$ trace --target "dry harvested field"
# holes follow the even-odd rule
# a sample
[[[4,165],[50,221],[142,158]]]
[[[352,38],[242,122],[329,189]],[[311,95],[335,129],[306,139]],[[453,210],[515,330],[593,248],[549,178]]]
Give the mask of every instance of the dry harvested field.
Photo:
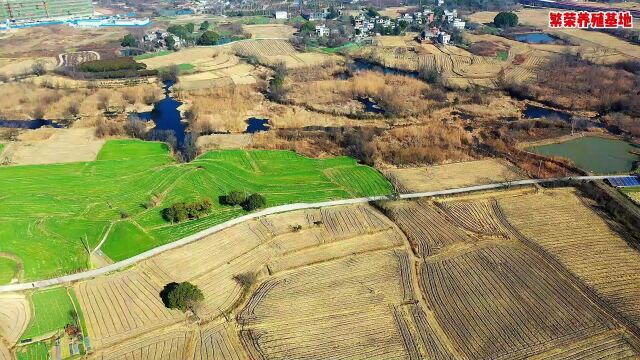
[[[59,163],[83,161],[94,161],[105,140],[95,138],[95,129],[91,128],[77,128],[64,129],[42,128],[20,136],[23,141],[12,142],[7,145],[1,156],[2,162],[8,163],[14,165],[27,165],[38,164]]]
[[[192,244],[166,252],[124,271],[75,284],[93,349],[90,359],[121,359],[232,360],[255,359],[470,359],[542,359],[605,360],[640,358],[640,340],[637,329],[639,254],[628,246],[620,236],[571,189],[499,191],[444,198],[433,201],[395,201],[378,204],[380,210],[369,205],[329,207],[273,215],[239,224]],[[193,315],[165,309],[158,295],[165,283],[189,281],[201,287],[206,298]]]
[[[270,309],[271,303],[262,305],[261,299],[274,284],[304,285],[308,288],[273,288],[274,293],[294,300],[294,296],[308,296],[308,315],[289,313],[292,322],[302,323],[327,301],[328,295],[335,294],[333,307],[324,306],[326,325],[316,321],[307,322],[308,330],[322,335],[317,337],[315,345],[283,339],[285,345],[291,347],[291,354],[308,353],[311,359],[323,353],[322,341],[337,331],[335,327],[344,324],[340,331],[345,334],[358,334],[369,341],[359,341],[361,349],[379,341],[389,342],[388,348],[377,349],[379,358],[402,358],[403,342],[395,326],[393,309],[384,303],[398,305],[413,295],[403,287],[403,279],[409,282],[409,264],[404,249],[404,238],[391,222],[373,208],[366,206],[345,206],[295,212],[271,216],[230,228],[199,242],[160,255],[126,271],[78,284],[76,290],[85,315],[88,330],[93,346],[104,359],[119,358],[126,353],[141,353],[160,341],[165,348],[167,341],[175,342],[186,337],[172,330],[172,326],[190,326],[181,313],[164,309],[157,293],[170,281],[192,281],[205,292],[205,300],[197,312],[201,321],[223,324],[190,336],[197,340],[195,358],[217,358],[215,349],[228,353],[224,358],[247,358],[240,351],[240,337],[246,347],[257,342],[258,352],[275,357],[281,345],[270,341],[263,350],[263,341],[270,337],[276,341],[287,329],[281,327],[281,321],[273,321],[280,310]],[[361,301],[352,303],[350,312],[332,318],[345,302],[357,295],[363,294]],[[357,356],[350,339],[332,340],[352,357]],[[233,314],[243,309],[237,325],[232,322]],[[263,326],[272,329],[268,336],[261,336]],[[252,315],[254,310],[261,315],[264,308],[269,318]],[[389,297],[387,301],[375,305],[380,296]],[[362,327],[360,320],[368,317],[368,326]],[[382,277],[378,272],[381,267],[389,269]],[[316,278],[326,280],[324,284],[317,284]],[[336,295],[336,286],[344,290]],[[293,274],[297,274],[298,280],[293,281]],[[283,317],[289,312],[283,309]],[[134,337],[138,340],[125,340]]]
[[[0,75],[12,76],[21,75],[26,73],[30,73],[34,64],[38,63],[42,63],[46,69],[51,70],[57,65],[58,61],[55,57],[46,57],[24,58],[10,58],[0,57]]]
[[[4,342],[11,345],[15,344],[24,330],[27,328],[31,317],[31,311],[28,300],[23,295],[15,294],[7,294],[5,295],[0,295],[0,345]]]
[[[522,179],[527,178],[517,168],[506,161],[501,159],[485,159],[479,160],[425,167],[388,169],[384,170],[385,176],[390,179],[396,188],[401,192],[420,192],[441,190],[500,182]]]
[[[245,31],[251,34],[253,39],[279,39],[288,40],[297,30],[293,27],[289,25],[279,24],[266,24],[262,25],[244,25],[243,28]]]
[[[218,47],[193,47],[185,49],[172,53],[141,60],[150,69],[155,69],[182,64],[192,64],[194,67],[190,74],[185,74],[180,77],[180,82],[177,87],[184,90],[190,90],[211,87],[239,84],[250,84],[255,82],[254,74],[255,72],[255,67],[243,62],[232,52],[228,46],[220,46]]]
[[[283,61],[287,66],[291,68],[307,66],[316,64],[320,64],[328,60],[337,58],[331,55],[320,53],[302,53],[293,48],[290,42],[286,40],[257,40],[253,41],[242,41],[234,43],[231,47],[235,53],[241,56],[253,56],[257,58],[260,63],[272,65]]]
[[[122,37],[128,33],[127,29],[119,27],[103,27],[95,29],[81,28],[75,28],[65,25],[54,25],[52,26],[43,26],[20,29],[9,32],[5,31],[0,34],[0,41],[2,45],[0,52],[0,57],[23,58],[41,57],[45,56],[57,58],[58,54],[71,51],[86,50],[92,50],[97,51],[103,55],[113,57],[119,47]]]
[[[500,205],[509,221],[528,239],[545,250],[552,257],[558,261],[573,274],[578,277],[603,300],[627,319],[640,328],[640,253],[626,242],[615,229],[614,225],[606,221],[592,208],[588,207],[574,191],[563,189],[555,191],[549,191],[541,194],[500,200]]]
[[[431,44],[419,44],[405,37],[383,37],[377,42],[377,46],[363,48],[358,52],[357,56],[368,58],[383,65],[412,71],[418,71],[420,64],[435,68],[442,74],[443,79],[451,86],[465,87],[470,85],[493,86],[497,75],[506,63],[493,58],[478,56],[472,54],[465,50],[452,46],[435,46]]]

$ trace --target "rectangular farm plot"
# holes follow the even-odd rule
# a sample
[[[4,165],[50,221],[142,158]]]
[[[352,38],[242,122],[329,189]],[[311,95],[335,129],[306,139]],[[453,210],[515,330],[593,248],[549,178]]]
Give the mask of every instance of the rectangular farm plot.
[[[75,309],[72,300],[68,291],[74,290],[61,287],[45,290],[37,291],[31,295],[31,299],[34,315],[28,327],[22,335],[21,339],[28,339],[51,334],[64,329],[67,324],[73,323],[72,313],[76,312],[81,313],[80,309]]]
[[[552,347],[559,341],[568,340],[603,331],[613,326],[608,317],[540,258],[528,250],[503,246],[492,246],[441,261],[432,262],[426,261],[420,269],[423,293],[437,319],[451,340],[471,359],[483,359],[522,358]]]

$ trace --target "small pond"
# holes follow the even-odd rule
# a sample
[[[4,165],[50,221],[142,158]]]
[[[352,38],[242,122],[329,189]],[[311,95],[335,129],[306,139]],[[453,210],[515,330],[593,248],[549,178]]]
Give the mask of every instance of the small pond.
[[[138,113],[139,118],[146,121],[150,120],[154,121],[155,125],[153,131],[169,131],[173,133],[176,139],[178,149],[183,147],[186,131],[186,124],[182,122],[181,114],[178,108],[182,103],[172,98],[170,89],[174,84],[172,81],[166,82],[164,87],[165,93],[165,98],[154,104],[153,111]]]
[[[267,119],[263,119],[252,117],[245,121],[248,125],[245,131],[245,133],[255,133],[263,131],[267,131],[270,130],[269,120]]]
[[[376,102],[371,98],[366,97],[357,98],[363,105],[365,105],[365,111],[371,113],[380,114],[384,114],[385,110],[380,107],[377,102]]]
[[[539,44],[549,44],[553,43],[562,42],[562,40],[558,38],[545,33],[523,33],[514,35],[515,40],[522,42],[528,43]]]
[[[47,126],[50,126],[54,128],[63,128],[64,126],[60,124],[53,120],[37,119],[35,120],[0,120],[0,127],[7,128],[33,129],[36,129]]]
[[[559,156],[571,159],[579,168],[598,174],[623,173],[629,172],[634,169],[634,165],[640,160],[640,156],[630,153],[630,151],[639,151],[640,148],[621,140],[609,139],[588,136],[559,143],[532,147],[527,150],[546,156]]]
[[[555,110],[537,106],[528,104],[523,112],[524,117],[533,119],[538,118],[556,118],[560,119],[564,121],[569,121],[571,118],[571,114]]]

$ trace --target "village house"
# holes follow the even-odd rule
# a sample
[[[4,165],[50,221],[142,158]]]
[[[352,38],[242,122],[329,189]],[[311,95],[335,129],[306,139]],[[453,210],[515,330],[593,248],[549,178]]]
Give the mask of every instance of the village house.
[[[328,15],[328,13],[324,12],[310,12],[308,13],[304,13],[302,14],[303,18],[304,18],[309,21],[322,21],[326,19]]]
[[[458,18],[455,18],[452,23],[453,28],[460,30],[463,30],[465,27],[466,22]]]
[[[440,32],[438,35],[438,42],[442,44],[443,45],[448,45],[451,39],[451,35],[450,35],[445,32]]]
[[[277,11],[273,13],[275,14],[274,15],[275,19],[286,19],[288,18],[288,14],[287,11]]]
[[[325,27],[327,26],[323,24],[319,25],[316,25],[315,29],[317,37],[324,37],[329,35],[329,28]]]

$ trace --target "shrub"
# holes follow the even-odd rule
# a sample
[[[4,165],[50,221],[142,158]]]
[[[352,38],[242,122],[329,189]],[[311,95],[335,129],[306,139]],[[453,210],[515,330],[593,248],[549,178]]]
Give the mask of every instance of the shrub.
[[[137,46],[137,42],[134,36],[130,33],[126,35],[125,35],[122,40],[121,42],[121,46],[126,47],[133,47]]]
[[[197,219],[203,215],[205,215],[212,209],[212,203],[210,199],[202,199],[204,200],[189,203],[183,202],[176,203],[162,211],[162,215],[165,220],[175,223],[193,219]]]
[[[223,204],[228,205],[240,205],[246,201],[247,199],[247,194],[243,192],[239,191],[231,191],[230,193],[222,198]]]
[[[105,72],[127,70],[142,70],[146,68],[146,64],[137,62],[131,57],[119,57],[121,58],[109,59],[104,59],[85,62],[79,65],[80,71],[87,72],[95,73],[100,72]]]
[[[242,205],[245,210],[250,211],[265,207],[266,205],[266,199],[262,195],[255,193],[249,196]]]

